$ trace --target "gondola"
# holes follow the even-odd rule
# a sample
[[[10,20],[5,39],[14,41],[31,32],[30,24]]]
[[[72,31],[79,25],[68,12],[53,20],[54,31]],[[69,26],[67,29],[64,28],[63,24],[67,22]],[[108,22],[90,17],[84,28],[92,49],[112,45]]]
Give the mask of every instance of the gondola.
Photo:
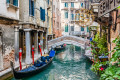
[[[57,51],[64,50],[66,48],[66,44],[65,44],[55,47],[56,52]]]
[[[55,55],[55,51],[53,50],[51,50],[49,54],[50,58],[48,62],[47,63],[42,65],[43,66],[39,66],[39,67],[34,65],[30,66],[29,67],[19,71],[16,71],[13,66],[13,64],[11,61],[11,66],[13,73],[13,74],[15,78],[16,79],[20,79],[24,78],[29,77],[36,74],[41,72],[47,68],[52,62],[53,59]],[[37,64],[36,62],[35,64]],[[50,56],[51,55],[53,56]]]

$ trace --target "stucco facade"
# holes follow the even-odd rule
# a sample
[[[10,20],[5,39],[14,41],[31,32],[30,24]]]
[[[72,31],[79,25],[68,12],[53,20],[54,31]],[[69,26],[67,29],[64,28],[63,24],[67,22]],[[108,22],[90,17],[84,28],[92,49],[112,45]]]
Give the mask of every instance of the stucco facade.
[[[32,46],[34,46],[35,54],[35,58],[39,57],[41,55],[39,54],[40,50],[38,49],[39,43],[40,43],[42,50],[43,54],[44,52],[44,50],[47,49],[47,34],[48,30],[47,21],[47,9],[48,5],[47,4],[47,0],[13,0],[15,1],[9,0],[4,0],[0,1],[0,37],[0,71],[4,69],[6,69],[10,67],[10,61],[13,61],[14,63],[18,63],[19,55],[19,48],[22,48],[22,59],[26,64],[30,64],[32,62],[32,58],[31,53]]]
[[[53,0],[53,30],[54,38],[58,38],[58,37],[62,36],[61,25],[61,14],[60,7],[61,5],[60,4],[61,0]]]
[[[6,0],[1,0],[0,3],[0,10],[1,8],[0,13],[0,71],[9,67],[10,65],[9,61],[14,61],[12,62],[16,61],[13,59],[15,59],[14,54],[14,41],[15,37],[14,34],[15,36],[14,31],[14,27],[17,26],[18,26],[19,16],[19,3],[18,1],[17,6],[10,2],[9,4]]]
[[[48,40],[54,39],[53,38],[53,20],[52,22],[53,19],[53,13],[52,15],[53,10],[52,12],[53,8],[52,3],[53,5],[52,0],[47,0],[49,1],[48,4],[47,12],[48,16]]]
[[[76,1],[66,0],[61,0],[60,6],[62,7],[60,7],[61,11],[61,21],[62,35],[76,35],[77,36],[86,35],[86,37],[89,37],[89,33],[87,29],[88,29],[86,26],[83,31],[82,29],[81,31],[81,26],[75,23],[75,11],[81,8],[81,7],[84,8],[89,9],[89,1],[80,0]],[[68,29],[67,32],[65,29],[67,28],[65,28],[67,25]],[[67,18],[66,16],[67,13]]]

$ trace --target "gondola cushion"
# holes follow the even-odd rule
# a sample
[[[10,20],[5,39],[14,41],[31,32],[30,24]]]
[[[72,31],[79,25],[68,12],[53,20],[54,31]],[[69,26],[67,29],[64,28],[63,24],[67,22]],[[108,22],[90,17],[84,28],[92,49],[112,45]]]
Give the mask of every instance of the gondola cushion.
[[[49,61],[50,57],[48,56],[46,56],[47,61]]]
[[[25,72],[35,70],[37,68],[35,66],[31,66],[27,68],[20,71],[18,72]]]
[[[50,57],[54,57],[55,53],[55,51],[53,50],[51,50],[49,56]]]
[[[41,58],[41,61],[45,62],[46,59],[43,55]]]

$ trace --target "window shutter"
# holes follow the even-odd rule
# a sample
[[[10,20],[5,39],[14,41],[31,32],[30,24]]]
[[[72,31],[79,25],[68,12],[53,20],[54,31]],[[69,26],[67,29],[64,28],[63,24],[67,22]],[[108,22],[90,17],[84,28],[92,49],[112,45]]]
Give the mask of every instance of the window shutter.
[[[18,0],[13,0],[13,4],[14,6],[18,6]]]
[[[74,8],[74,2],[71,2],[71,7]]]
[[[89,27],[87,27],[87,32],[89,32]]]
[[[68,24],[67,26],[67,33],[68,31]]]
[[[45,9],[43,9],[43,21],[45,21]]]
[[[32,1],[31,6],[32,4],[31,8],[32,6],[32,16],[34,16],[34,1]]]
[[[48,1],[48,6],[49,4],[49,0]]]
[[[65,6],[66,8],[66,4],[65,2]]]
[[[68,18],[68,12],[66,12],[66,18]]]
[[[31,5],[31,0],[29,0],[29,15],[33,14],[30,12],[32,12]]]
[[[7,2],[9,5],[10,1],[11,0],[6,0],[6,4]]]
[[[81,7],[83,7],[83,3],[81,3]]]
[[[40,18],[42,21],[42,8],[40,6]]]
[[[81,31],[84,31],[84,29],[85,28],[81,27]]]
[[[65,25],[65,32],[68,32],[68,25]]]

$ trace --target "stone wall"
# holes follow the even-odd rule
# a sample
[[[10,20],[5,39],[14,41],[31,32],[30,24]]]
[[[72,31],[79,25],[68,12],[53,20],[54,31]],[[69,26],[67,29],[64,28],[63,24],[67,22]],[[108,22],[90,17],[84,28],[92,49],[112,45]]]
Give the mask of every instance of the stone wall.
[[[14,26],[16,25],[10,24],[8,25],[4,24],[0,24],[0,30],[1,28],[0,34],[1,32],[0,38],[1,36],[0,41],[0,45],[1,49],[0,47],[0,53],[2,57],[0,57],[0,67],[1,69],[0,70],[5,69],[9,67],[10,67],[10,61],[13,61],[14,63]]]
[[[10,62],[11,60],[14,64],[15,63],[15,59],[14,54],[15,56],[14,51],[13,49],[9,54],[3,56],[3,68],[5,69],[10,67]]]

